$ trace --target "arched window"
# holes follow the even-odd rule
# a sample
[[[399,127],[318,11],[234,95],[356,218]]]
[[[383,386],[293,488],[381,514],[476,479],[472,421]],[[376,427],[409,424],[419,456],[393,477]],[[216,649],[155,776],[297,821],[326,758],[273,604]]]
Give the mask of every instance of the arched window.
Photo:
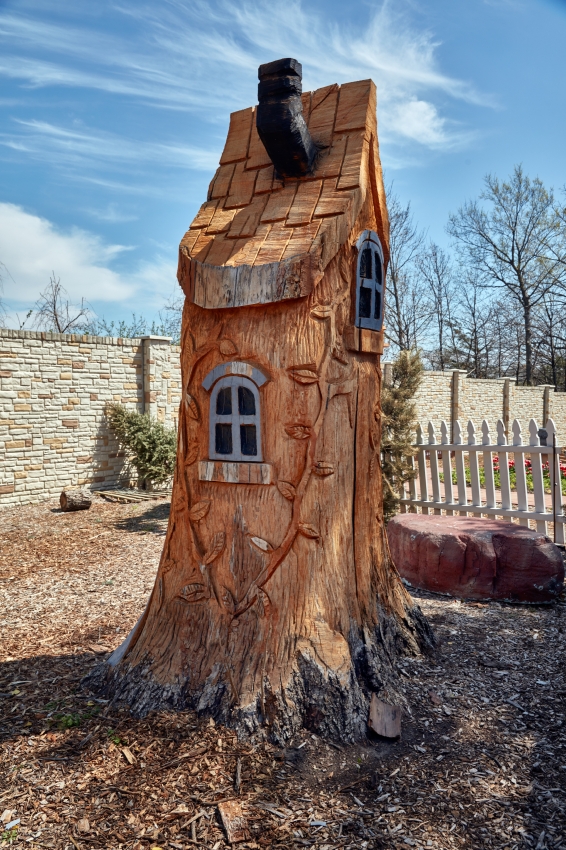
[[[358,250],[358,259],[356,297],[356,326],[378,331],[382,329],[383,317],[383,254],[378,235],[372,231],[364,231],[357,244]]]
[[[260,397],[258,389],[266,382],[267,378],[260,370],[248,363],[235,361],[230,363],[219,364],[204,378],[203,385],[207,391],[212,389],[210,401],[209,459],[214,460],[250,462],[262,462],[261,422],[260,413]]]

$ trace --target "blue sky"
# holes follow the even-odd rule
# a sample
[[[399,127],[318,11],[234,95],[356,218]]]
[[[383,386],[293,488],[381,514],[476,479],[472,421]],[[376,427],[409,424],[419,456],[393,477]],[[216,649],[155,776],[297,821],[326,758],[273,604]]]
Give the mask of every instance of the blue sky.
[[[448,215],[467,198],[477,196],[486,172],[505,176],[521,161],[527,173],[558,189],[566,184],[566,93],[564,63],[566,36],[566,0],[399,0],[384,2],[295,0],[233,3],[184,0],[97,0],[0,0],[0,258],[10,273],[3,278],[4,298],[11,321],[33,304],[54,270],[74,299],[84,296],[100,316],[127,319],[133,310],[152,319],[176,289],[177,244],[203,199],[222,148],[231,111],[256,103],[258,64],[291,55],[303,62],[303,89],[370,77],[377,83],[380,144],[386,177],[435,240],[447,244],[444,228]]]

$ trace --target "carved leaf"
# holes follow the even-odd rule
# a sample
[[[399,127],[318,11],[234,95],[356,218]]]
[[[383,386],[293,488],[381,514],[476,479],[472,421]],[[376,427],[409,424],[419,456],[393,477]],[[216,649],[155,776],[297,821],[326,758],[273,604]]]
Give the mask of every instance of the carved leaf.
[[[344,348],[342,340],[339,338],[337,338],[331,352],[333,358],[334,358],[344,365],[348,364],[349,361],[348,356]]]
[[[314,464],[312,468],[313,473],[319,476],[328,476],[334,474],[334,465],[320,461]]]
[[[283,496],[289,501],[293,501],[296,495],[296,490],[295,486],[288,482],[284,481],[278,481],[277,485],[278,489]]]
[[[273,551],[273,547],[270,543],[263,539],[258,537],[252,536],[254,537],[250,537],[250,540],[256,547],[265,552]]]
[[[319,539],[319,534],[310,524],[300,522],[298,527],[301,534],[306,537],[312,539]]]
[[[285,433],[294,439],[301,440],[309,438],[311,434],[311,429],[309,426],[301,425],[292,425],[285,428]]]
[[[318,374],[314,371],[310,369],[303,368],[299,368],[290,370],[291,377],[298,383],[306,385],[318,382],[319,378]]]
[[[219,348],[220,352],[223,356],[232,356],[237,354],[237,349],[234,343],[229,339],[222,339],[219,344]]]
[[[209,593],[207,588],[204,585],[195,583],[196,584],[190,584],[183,587],[178,595],[179,598],[188,603],[194,603],[200,601],[209,597]]]
[[[200,521],[208,512],[211,504],[211,500],[205,500],[195,504],[190,510],[189,515],[190,520],[196,522]]]
[[[317,304],[311,309],[311,315],[317,318],[321,319],[325,319],[331,316],[332,312],[332,306]]]
[[[226,537],[224,532],[220,531],[215,533],[212,540],[211,546],[204,558],[204,564],[207,565],[213,562],[222,552],[224,550]]]
[[[190,417],[198,422],[200,419],[200,414],[196,402],[192,396],[187,393],[185,399],[185,404],[187,408],[187,412]]]
[[[196,460],[198,456],[199,452],[199,444],[198,439],[192,440],[188,449],[187,454],[185,458],[185,466],[192,465]]]

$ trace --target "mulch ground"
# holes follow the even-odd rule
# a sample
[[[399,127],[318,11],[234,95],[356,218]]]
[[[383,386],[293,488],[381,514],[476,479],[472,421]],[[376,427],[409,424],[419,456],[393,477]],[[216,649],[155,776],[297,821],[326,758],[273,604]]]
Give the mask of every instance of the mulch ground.
[[[566,848],[565,602],[546,608],[471,604],[418,593],[418,600],[436,633],[440,647],[432,657],[403,660],[400,677],[407,702],[400,741],[372,740],[357,746],[330,745],[306,731],[286,748],[237,741],[231,732],[191,713],[160,713],[138,721],[80,689],[80,679],[125,637],[143,609],[152,586],[166,527],[169,504],[116,505],[97,497],[90,511],[63,515],[54,503],[4,510],[0,515],[0,817],[0,844],[78,850],[93,848],[224,848],[229,846],[221,814],[225,800],[241,815],[241,848],[447,848]]]

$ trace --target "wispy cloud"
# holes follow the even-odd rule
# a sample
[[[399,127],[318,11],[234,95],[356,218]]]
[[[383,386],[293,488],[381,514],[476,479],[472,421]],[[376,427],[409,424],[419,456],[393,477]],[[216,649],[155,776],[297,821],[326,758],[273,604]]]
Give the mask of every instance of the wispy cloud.
[[[226,111],[255,102],[255,72],[259,63],[283,55],[294,55],[303,61],[305,88],[372,76],[378,85],[380,127],[390,136],[407,143],[436,148],[466,143],[466,132],[451,123],[434,100],[449,98],[484,107],[493,105],[492,99],[468,82],[443,73],[436,58],[438,45],[431,32],[414,30],[402,6],[386,0],[372,12],[348,25],[338,25],[322,13],[307,9],[299,0],[210,3],[206,0],[164,0],[159,4],[123,2],[120,6],[107,6],[108,17],[120,15],[135,36],[128,38],[94,28],[102,16],[90,21],[88,32],[79,25],[44,24],[39,14],[0,14],[0,38],[5,44],[4,58],[0,62],[0,73],[20,79],[28,86],[69,86],[96,89],[170,109],[178,109],[200,114],[209,121],[225,120]],[[169,152],[184,161],[187,151]]]
[[[95,305],[124,304],[143,297],[143,304],[159,307],[175,285],[175,264],[159,256],[150,262],[133,263],[131,272],[125,273],[112,269],[112,263],[126,251],[134,251],[133,246],[109,244],[93,233],[75,228],[65,231],[56,227],[49,221],[12,204],[0,203],[0,255],[9,274],[3,275],[4,298],[10,311],[25,310],[32,306],[49,281],[53,270],[72,298],[76,300],[83,298]]]

